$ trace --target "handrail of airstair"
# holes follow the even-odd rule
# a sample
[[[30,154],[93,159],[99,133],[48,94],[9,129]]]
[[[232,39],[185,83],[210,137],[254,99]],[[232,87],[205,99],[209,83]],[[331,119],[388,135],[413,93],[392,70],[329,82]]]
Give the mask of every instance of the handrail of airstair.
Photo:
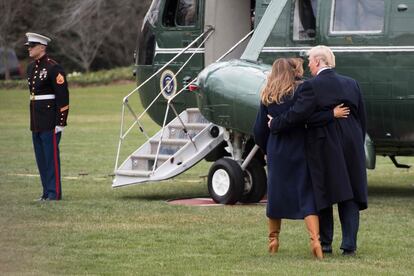
[[[180,55],[186,52],[182,51],[190,49],[187,47],[178,54],[159,70],[131,92],[124,99],[123,101],[122,120],[124,115],[124,105],[126,105],[135,119],[134,123],[130,126],[128,130],[124,133],[121,132],[121,137],[123,138],[133,129],[136,124],[139,124],[139,128],[141,132],[145,135],[148,140],[149,138],[145,132],[142,126],[139,121],[146,113],[152,106],[170,84],[174,80],[170,80],[167,84],[159,93],[141,114],[140,116],[137,116],[128,103],[128,98],[151,79],[159,73],[163,69],[168,65]],[[197,50],[201,48],[201,47],[205,42],[211,35],[214,29],[210,28],[203,34],[209,33],[200,45],[195,49]],[[198,51],[194,51],[192,54],[179,70],[177,73],[179,73]],[[123,120],[121,123],[121,131],[123,131]],[[197,41],[200,37],[200,36],[194,41],[193,42]],[[192,42],[189,46],[193,44]]]
[[[168,62],[142,83],[136,88],[123,98],[122,110],[121,114],[121,126],[118,146],[116,159],[115,164],[115,172],[118,167],[119,156],[122,142],[128,134],[134,127],[137,123],[139,126],[139,130],[143,133],[147,140],[150,140],[139,120],[141,119],[162,93],[170,84],[174,80],[172,80],[162,89],[158,95],[142,113],[139,117],[136,114],[128,103],[128,98],[142,87],[169,65],[180,56],[185,53],[198,41],[204,36],[206,36],[196,49],[196,50],[200,49],[211,35],[215,29],[211,26],[207,26],[206,30],[186,47],[182,50]],[[125,133],[123,132],[124,130],[125,105],[128,108],[135,120]],[[187,60],[181,67],[177,73],[180,72],[184,68],[197,52],[198,51],[194,51]]]
[[[197,38],[155,73],[126,96],[123,101],[122,112],[121,130],[115,165],[115,172],[118,167],[119,158],[121,145],[123,140],[134,127],[138,123],[140,131],[144,134],[148,142],[149,138],[139,121],[141,119],[161,95],[164,90],[168,87],[172,80],[166,85],[141,114],[138,117],[128,103],[128,98],[151,79],[157,75],[177,58],[184,53],[197,41],[206,34],[208,35],[205,38],[196,49],[197,50],[205,43],[214,31],[213,27],[209,26],[205,32]],[[157,151],[155,157],[152,173],[156,170],[159,153],[165,128],[170,106],[178,118],[181,125],[186,129],[185,125],[176,110],[172,101],[192,84],[196,81],[197,77],[192,80],[183,87],[183,88],[170,98],[167,100],[167,107],[163,121],[162,132],[160,136],[160,140],[158,143]],[[135,119],[134,122],[124,134],[123,132],[124,118],[126,105]],[[248,38],[249,38],[254,31],[253,29],[214,62],[220,61],[233,51]],[[178,75],[198,51],[194,51],[192,54],[174,75]],[[185,132],[193,146],[197,149],[196,145],[186,130]]]
[[[254,29],[252,30],[247,34],[225,53],[215,61],[218,62],[220,61],[224,58],[229,54],[232,52],[242,43],[250,36],[253,34],[255,30]]]
[[[232,52],[242,43],[250,36],[251,36],[254,31],[255,30],[252,30],[248,33],[240,40],[234,45],[225,53],[216,60],[215,61],[215,62],[219,62],[220,61]],[[193,80],[188,83],[178,92],[168,100],[168,103],[172,102],[172,100],[176,97],[182,92],[188,88],[188,86],[189,86],[195,82],[197,78],[194,78]]]
[[[141,115],[137,116],[129,105],[128,101],[123,102],[128,108],[136,120],[131,126],[124,134],[123,137],[125,137],[132,129],[135,125],[135,123],[139,123],[139,121],[147,112],[153,105],[156,101],[162,94],[165,90],[173,81],[173,79],[171,79],[160,91],[158,94],[147,107],[141,114]],[[194,51],[190,56],[174,75],[178,75],[184,68],[197,52],[198,51]],[[197,50],[201,48],[201,47],[208,39],[211,36],[212,32],[210,32],[206,37],[200,44],[196,49]],[[144,133],[144,135],[148,138],[141,125],[140,126],[140,131]]]
[[[186,130],[185,124],[183,122],[181,118],[175,108],[172,101],[179,95],[188,88],[191,84],[195,82],[197,78],[194,78],[193,80],[186,84],[183,88],[170,98],[168,99],[167,103],[167,107],[164,118],[162,129],[162,134],[160,135],[160,139],[158,143],[157,152],[156,154],[154,163],[152,173],[154,173],[156,169],[158,157],[161,145],[165,127],[169,109],[170,106],[178,119],[184,130],[184,132],[188,137],[191,142],[196,149],[197,149],[196,145]],[[225,53],[216,60],[215,62],[219,62],[220,61],[233,51],[251,35],[254,31],[253,29],[234,45]],[[175,74],[178,75],[178,73]]]
[[[215,29],[211,26],[207,26],[206,30],[199,36],[188,45],[169,61],[152,75],[126,96],[124,97],[123,101],[127,101],[129,97],[137,91],[148,82],[157,75],[168,66],[175,60],[183,54],[189,49],[199,40],[206,34],[211,32]],[[201,47],[197,47],[198,50]]]
[[[162,129],[162,134],[160,135],[160,139],[158,143],[157,152],[156,154],[154,163],[152,173],[154,173],[156,169],[159,153],[161,147],[162,141],[163,136],[166,125],[167,116],[168,116],[169,107],[171,106],[172,109],[175,114],[178,118],[181,125],[183,126],[184,132],[187,136],[195,148],[197,149],[196,145],[186,130],[186,129],[185,125],[174,107],[173,103],[172,101],[179,95],[188,88],[188,86],[195,82],[197,78],[194,78],[194,79],[184,86],[183,88],[170,98],[168,99],[167,103],[167,107],[164,118]],[[215,62],[219,62],[220,61],[233,51],[251,35],[254,31],[253,29],[234,45],[225,53],[216,60]],[[174,75],[178,75],[178,71],[177,73]]]
[[[215,62],[219,62],[220,61],[233,51],[250,36],[254,31],[254,29],[247,34],[233,46],[225,53],[216,60]],[[168,104],[170,104],[175,97],[176,97],[184,91],[192,84],[198,79],[196,78],[195,78],[188,83],[179,91],[168,100]]]

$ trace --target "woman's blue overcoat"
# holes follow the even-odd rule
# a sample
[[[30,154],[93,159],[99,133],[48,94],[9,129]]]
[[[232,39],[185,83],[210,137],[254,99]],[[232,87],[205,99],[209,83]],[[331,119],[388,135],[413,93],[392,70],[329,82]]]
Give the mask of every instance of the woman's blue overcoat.
[[[268,192],[267,217],[275,219],[281,218],[296,219],[303,219],[305,216],[316,213],[314,198],[306,161],[305,152],[305,129],[303,125],[291,128],[278,134],[270,134],[268,126],[268,114],[275,117],[286,111],[292,106],[294,99],[290,98],[279,104],[271,104],[267,107],[261,103],[254,127],[254,136],[256,144],[263,150],[266,155],[267,162],[268,186]]]

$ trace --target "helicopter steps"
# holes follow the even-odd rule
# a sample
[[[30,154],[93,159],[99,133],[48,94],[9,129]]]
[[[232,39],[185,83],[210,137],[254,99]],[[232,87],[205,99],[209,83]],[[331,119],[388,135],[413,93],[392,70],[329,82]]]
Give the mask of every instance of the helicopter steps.
[[[198,108],[189,108],[184,111],[167,125],[146,142],[127,158],[124,162],[115,172],[112,188],[154,181],[161,181],[176,176],[190,168],[201,160],[210,152],[224,140],[223,135],[224,129],[206,120],[200,113]],[[154,162],[157,163],[154,170]]]

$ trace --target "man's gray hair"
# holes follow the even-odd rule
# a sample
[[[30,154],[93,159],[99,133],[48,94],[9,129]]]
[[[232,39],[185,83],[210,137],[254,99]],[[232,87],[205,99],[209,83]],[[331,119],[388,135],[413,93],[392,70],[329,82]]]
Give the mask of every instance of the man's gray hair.
[[[311,56],[318,59],[322,61],[328,66],[332,68],[335,68],[335,56],[331,49],[328,47],[323,45],[319,45],[312,48],[308,51],[308,56]]]

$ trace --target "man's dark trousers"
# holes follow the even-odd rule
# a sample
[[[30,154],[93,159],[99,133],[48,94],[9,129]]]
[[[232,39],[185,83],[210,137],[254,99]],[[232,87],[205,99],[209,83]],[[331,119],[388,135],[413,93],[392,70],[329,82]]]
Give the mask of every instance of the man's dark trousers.
[[[56,200],[60,200],[62,196],[61,188],[60,167],[59,144],[61,136],[61,132],[55,134],[55,130],[50,131],[32,132],[32,137],[35,155],[40,175],[43,188],[43,192],[42,197],[44,199]]]
[[[343,250],[354,251],[357,249],[357,236],[359,225],[359,205],[352,200],[342,202],[338,203],[338,209],[339,217],[341,222],[342,238],[342,243],[340,248]],[[334,229],[333,214],[333,207],[329,207],[324,209],[319,212],[320,226],[320,240],[322,246],[327,245],[331,245],[333,238]]]

